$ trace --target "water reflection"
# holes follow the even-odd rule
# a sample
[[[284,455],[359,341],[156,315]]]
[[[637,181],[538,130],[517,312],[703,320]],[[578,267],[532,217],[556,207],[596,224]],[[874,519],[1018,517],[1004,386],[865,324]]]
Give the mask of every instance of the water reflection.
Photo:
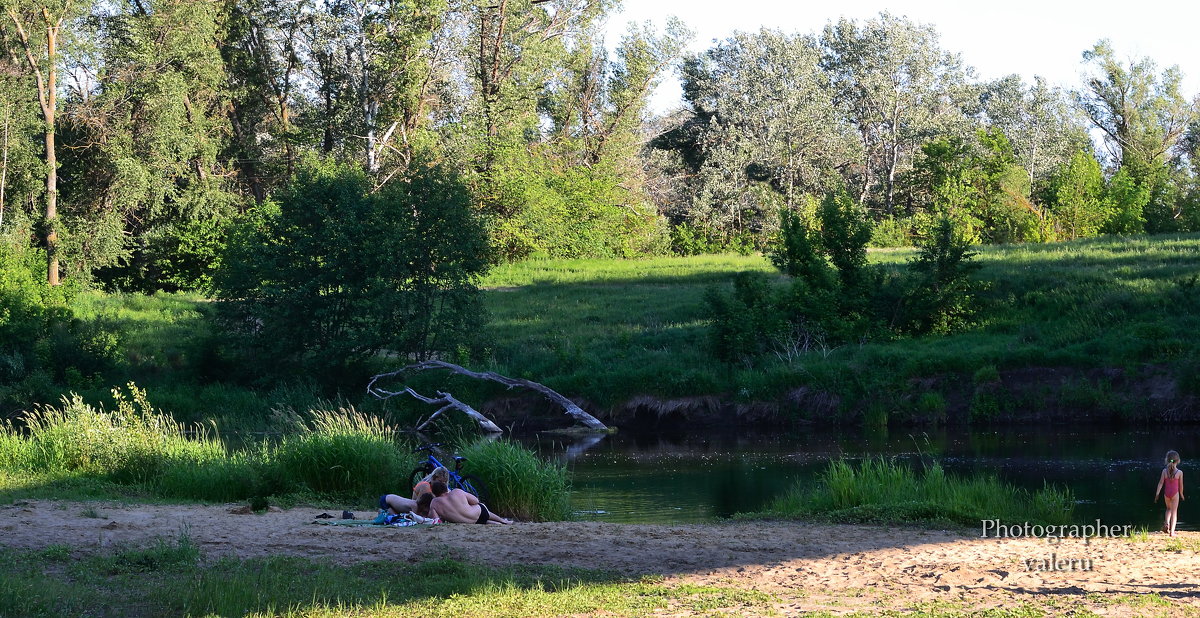
[[[758,509],[800,479],[812,479],[831,457],[859,458],[877,456],[899,457],[916,463],[920,458],[937,457],[949,473],[985,472],[1034,491],[1047,482],[1071,487],[1078,501],[1076,510],[1079,520],[1101,519],[1114,524],[1129,523],[1155,530],[1161,523],[1163,505],[1152,501],[1164,453],[1172,448],[1184,455],[1183,469],[1188,469],[1188,453],[1200,454],[1200,427],[1153,429],[1031,427],[1027,426],[989,430],[943,429],[932,431],[845,431],[814,429],[790,433],[730,431],[685,435],[679,432],[626,432],[574,441],[561,437],[529,436],[521,440],[546,455],[566,462],[573,474],[573,503],[581,518],[620,522],[696,522]],[[1187,500],[1181,505],[1179,529],[1195,530],[1200,517],[1192,514]]]

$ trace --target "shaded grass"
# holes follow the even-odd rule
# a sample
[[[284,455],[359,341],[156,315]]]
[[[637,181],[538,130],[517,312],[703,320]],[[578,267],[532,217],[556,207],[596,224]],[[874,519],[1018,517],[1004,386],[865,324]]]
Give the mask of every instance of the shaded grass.
[[[762,512],[747,516],[753,518],[792,518],[825,520],[840,523],[956,525],[975,527],[983,520],[996,519],[1046,525],[1071,524],[1074,502],[1069,490],[1047,486],[1035,493],[1004,483],[992,476],[979,475],[968,477],[949,476],[936,461],[918,472],[906,464],[880,458],[863,460],[856,465],[844,460],[833,460],[814,484],[798,483],[774,501]]]
[[[488,567],[451,560],[435,560],[413,565],[390,562],[371,562],[349,567],[291,557],[240,560],[228,558],[210,562],[201,558],[185,535],[176,541],[161,541],[152,547],[126,549],[99,556],[78,555],[66,546],[38,552],[0,551],[0,557],[14,567],[0,572],[0,615],[42,616],[73,615],[286,616],[472,616],[645,615],[668,608],[684,612],[762,613],[773,599],[764,593],[709,586],[669,586],[647,579],[630,579],[598,571],[549,567]]]
[[[512,616],[779,615],[778,606],[803,597],[803,590],[776,595],[725,586],[672,583],[657,577],[630,578],[600,571],[539,566],[493,567],[446,559],[419,563],[369,562],[351,566],[284,556],[244,560],[229,558],[210,560],[198,552],[185,533],[176,539],[160,540],[148,547],[124,547],[98,555],[58,544],[38,551],[0,550],[0,558],[8,567],[0,572],[0,616],[116,615],[125,616],[267,616],[326,617],[359,616]],[[997,608],[982,608],[967,599],[920,602],[894,609],[876,608],[847,614],[845,610],[812,612],[812,616],[880,616],[1024,618],[1054,615],[1095,616],[1098,609],[1105,615],[1200,615],[1192,608],[1159,594],[1125,595],[1044,595]],[[847,591],[847,598],[863,594]]]
[[[481,477],[490,490],[489,505],[506,515],[520,521],[555,521],[571,519],[569,474],[564,466],[543,460],[526,448],[506,440],[477,440],[459,451],[469,460],[471,472]]]

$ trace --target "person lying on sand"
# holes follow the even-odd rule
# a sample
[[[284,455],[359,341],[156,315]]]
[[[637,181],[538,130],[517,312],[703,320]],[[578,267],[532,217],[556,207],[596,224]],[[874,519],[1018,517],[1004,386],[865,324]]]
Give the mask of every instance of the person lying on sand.
[[[402,514],[417,511],[419,504],[418,500],[414,500],[395,494],[388,494],[380,497],[379,502],[379,508],[382,510],[387,510],[392,514]]]
[[[449,485],[449,472],[447,468],[440,466],[436,468],[413,487],[412,498],[417,500],[424,493],[429,493],[432,491],[431,486],[431,481],[440,481],[445,484]]]
[[[447,485],[440,481],[432,481],[431,486],[434,497],[430,505],[430,514],[434,517],[438,517],[445,522],[460,523],[495,524],[511,524],[511,521],[492,513],[479,501],[477,497],[459,488],[448,490]]]

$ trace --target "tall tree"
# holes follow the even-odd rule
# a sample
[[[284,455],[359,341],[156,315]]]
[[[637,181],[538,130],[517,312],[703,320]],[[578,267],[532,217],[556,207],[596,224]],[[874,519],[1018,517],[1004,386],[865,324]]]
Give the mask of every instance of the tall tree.
[[[226,72],[215,44],[219,37],[220,3],[190,0],[131,0],[94,16],[95,29],[89,69],[94,75],[94,84],[70,89],[66,107],[71,131],[70,158],[63,167],[80,181],[63,194],[75,223],[67,228],[70,252],[82,270],[121,265],[103,275],[108,282],[119,277],[124,285],[153,290],[159,283],[161,264],[178,260],[183,246],[176,234],[198,221],[227,218],[237,209],[237,197],[232,193],[225,164],[220,159],[229,127],[226,113]]]
[[[1086,79],[1086,88],[1075,94],[1078,102],[1092,124],[1104,134],[1104,141],[1112,166],[1127,170],[1131,178],[1150,192],[1150,200],[1146,205],[1146,230],[1153,232],[1177,229],[1176,220],[1181,216],[1182,190],[1176,183],[1178,167],[1182,164],[1180,143],[1188,127],[1200,114],[1200,102],[1186,100],[1180,92],[1182,75],[1177,67],[1170,67],[1159,73],[1156,64],[1148,58],[1126,62],[1118,58],[1109,41],[1102,40],[1083,54],[1084,60],[1094,72]]]
[[[36,96],[42,114],[45,170],[45,206],[42,223],[43,235],[47,253],[47,280],[50,285],[58,285],[60,281],[58,235],[58,170],[56,133],[58,105],[58,72],[63,59],[62,48],[70,32],[63,29],[74,19],[88,10],[83,0],[3,0],[0,4],[4,13],[3,36],[10,41],[8,45],[17,49],[24,59],[24,69],[36,81]]]
[[[836,94],[835,103],[848,114],[860,136],[863,155],[858,182],[860,202],[874,201],[886,214],[894,210],[898,175],[910,166],[912,158],[922,142],[936,134],[946,132],[968,135],[972,129],[963,111],[971,106],[972,90],[967,81],[968,73],[958,55],[941,50],[936,29],[885,13],[861,23],[844,18],[826,26],[821,37],[823,52],[822,65],[831,78]]]
[[[768,236],[775,230],[778,208],[789,210],[811,205],[808,196],[825,192],[838,184],[838,171],[860,156],[851,127],[838,116],[827,77],[819,68],[820,50],[814,38],[765,29],[755,33],[738,33],[703,53],[686,59],[683,66],[684,95],[690,114],[683,122],[654,140],[655,146],[680,151],[690,168],[691,202],[683,218],[727,240],[747,232]]]
[[[983,111],[989,124],[1000,129],[1010,140],[1017,160],[1027,172],[1030,187],[1044,186],[1053,172],[1069,162],[1074,153],[1090,145],[1090,139],[1077,108],[1066,91],[1050,85],[1041,77],[1035,77],[1032,84],[1026,85],[1018,75],[1009,75],[986,85],[982,95]]]
[[[1104,134],[1106,147],[1113,163],[1122,167],[1131,166],[1134,175],[1144,174],[1150,168],[1164,163],[1197,114],[1196,103],[1186,101],[1180,92],[1182,76],[1177,66],[1169,67],[1159,75],[1155,62],[1148,58],[1124,63],[1119,59],[1108,40],[1101,40],[1090,50],[1084,52],[1083,59],[1094,72],[1086,78],[1086,88],[1074,95],[1091,123]]]

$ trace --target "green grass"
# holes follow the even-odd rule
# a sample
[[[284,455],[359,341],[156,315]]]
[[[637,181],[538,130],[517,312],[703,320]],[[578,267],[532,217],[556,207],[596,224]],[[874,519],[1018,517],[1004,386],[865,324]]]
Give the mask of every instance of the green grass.
[[[185,426],[151,407],[144,392],[132,385],[128,397],[117,390],[114,411],[88,405],[77,397],[64,401],[61,407],[40,407],[24,416],[20,427],[13,424],[0,425],[0,495],[10,498],[69,495],[75,498],[121,496],[218,502],[268,498],[284,503],[308,498],[374,507],[377,495],[407,492],[408,474],[414,463],[410,438],[380,418],[347,408],[281,416],[289,431],[280,438],[230,449],[203,427]],[[482,442],[465,449],[472,462],[472,470],[484,477],[493,493],[489,505],[498,512],[511,514],[523,520],[559,520],[569,518],[569,484],[564,467],[539,460],[532,452],[509,442]]]
[[[526,448],[508,441],[483,439],[474,442],[459,451],[468,461],[468,471],[481,477],[490,491],[489,506],[508,517],[521,521],[555,521],[571,519],[569,474],[563,465],[542,460]]]
[[[1006,484],[991,476],[960,477],[949,475],[935,462],[918,472],[901,463],[880,459],[869,459],[855,464],[842,460],[832,461],[814,484],[797,484],[773,502],[762,512],[746,516],[752,518],[788,518],[824,520],[845,523],[945,525],[977,527],[982,520],[999,519],[1004,521],[1048,525],[1071,524],[1074,502],[1069,491],[1048,486],[1034,493]]]
[[[714,586],[670,585],[587,570],[535,566],[496,568],[446,559],[420,563],[370,562],[350,567],[292,557],[204,560],[185,534],[176,540],[161,540],[149,548],[126,548],[102,555],[91,555],[60,546],[38,552],[0,551],[7,567],[0,575],[0,615],[41,616],[79,615],[268,616],[520,616],[603,615],[640,616],[670,608],[674,612],[766,613],[773,598],[763,593]]]
[[[199,552],[186,533],[175,539],[160,539],[146,547],[114,547],[100,554],[57,544],[37,551],[0,550],[6,568],[0,571],[0,616],[120,615],[125,616],[285,616],[289,617],[410,616],[448,617],[471,616],[525,617],[602,615],[607,616],[687,615],[719,616],[780,614],[779,607],[804,599],[804,589],[769,594],[730,585],[698,585],[655,577],[633,578],[607,572],[533,565],[493,567],[450,559],[432,560],[414,564],[385,561],[346,566],[319,560],[282,556],[241,560],[234,558],[210,559]],[[819,611],[812,616],[878,616],[1028,618],[1056,615],[1088,616],[1107,615],[1200,615],[1193,609],[1160,594],[1122,595],[1066,594],[1014,600],[1003,608],[981,608],[968,599],[920,602],[851,613]],[[864,593],[846,591],[847,599]]]
[[[737,271],[775,272],[764,257],[739,255],[631,260],[544,260],[497,266],[483,281],[490,322],[479,332],[484,356],[467,361],[468,366],[533,379],[600,409],[614,409],[642,394],[666,399],[714,395],[732,403],[774,402],[801,387],[830,395],[836,406],[821,408],[783,406],[808,420],[883,423],[1004,420],[1037,404],[1049,414],[1080,409],[1102,420],[1138,420],[1152,412],[1097,371],[1118,370],[1127,382],[1166,378],[1174,380],[1181,396],[1200,394],[1200,339],[1187,334],[1200,331],[1200,235],[1094,239],[1066,243],[979,248],[982,310],[971,327],[951,335],[845,345],[790,357],[770,355],[732,366],[717,362],[710,351],[703,296],[709,287],[727,287]],[[375,401],[350,384],[339,394],[320,390],[302,375],[289,382],[252,386],[239,382],[239,371],[222,360],[222,343],[211,321],[213,303],[194,294],[110,295],[92,292],[77,295],[72,308],[83,323],[115,337],[117,354],[110,369],[99,375],[70,377],[67,384],[32,383],[28,404],[54,401],[72,391],[93,406],[106,399],[110,385],[135,381],[153,393],[156,405],[183,422],[213,421],[225,437],[242,430],[274,428],[273,410],[350,407],[402,421],[430,412],[406,400]],[[435,373],[409,379],[420,390],[446,389],[476,406],[512,394],[499,386]],[[915,254],[909,249],[871,250],[870,261],[897,269]],[[1021,369],[1053,369],[1045,384],[1010,384],[1004,376]],[[379,370],[395,369],[396,362],[380,359]],[[997,377],[989,381],[974,379],[981,371]]]
[[[789,360],[768,356],[747,364],[726,366],[716,362],[709,351],[702,296],[707,286],[725,286],[738,270],[773,272],[764,257],[713,256],[637,261],[556,261],[515,264],[498,269],[486,280],[496,369],[540,380],[557,390],[608,407],[645,393],[665,398],[719,394],[736,401],[773,400],[801,385],[835,394],[843,404],[837,414],[858,419],[880,391],[894,394],[874,415],[893,420],[936,420],[946,412],[923,410],[921,400],[926,395],[953,400],[964,417],[973,401],[977,420],[1001,419],[1027,403],[1003,390],[980,395],[922,390],[911,385],[914,378],[939,377],[953,388],[984,368],[1000,371],[1029,367],[1064,368],[1079,375],[1073,386],[1052,400],[1061,407],[1092,410],[1113,417],[1136,417],[1140,410],[1131,400],[1081,373],[1094,367],[1139,370],[1152,364],[1179,380],[1183,391],[1200,392],[1194,369],[1200,368],[1200,340],[1186,335],[1200,327],[1200,235],[1097,239],[1058,244],[981,247],[980,252],[983,309],[973,326],[957,334],[863,344],[816,351]],[[889,267],[901,266],[913,250],[872,250],[870,261]],[[1041,401],[1041,393],[1020,393]]]

